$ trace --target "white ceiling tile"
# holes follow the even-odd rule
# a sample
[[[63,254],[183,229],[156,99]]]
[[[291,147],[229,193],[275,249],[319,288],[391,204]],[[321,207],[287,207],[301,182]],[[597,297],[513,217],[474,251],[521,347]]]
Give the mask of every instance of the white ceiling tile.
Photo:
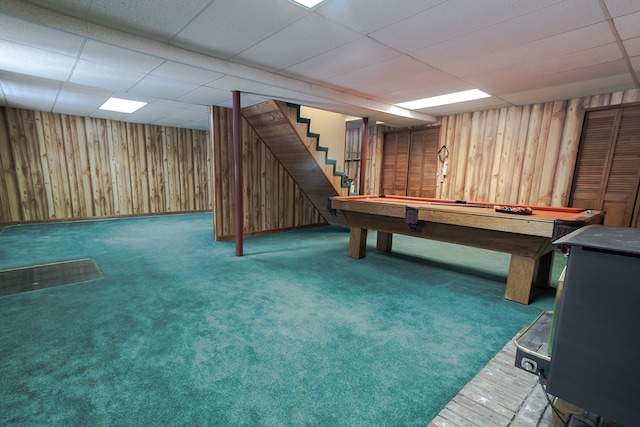
[[[151,74],[161,77],[178,80],[199,85],[203,85],[225,76],[220,73],[172,61],[166,61],[152,71]]]
[[[112,92],[108,90],[97,89],[66,82],[63,83],[56,100],[56,104],[78,105],[82,105],[88,108],[97,108],[101,105],[111,96]]]
[[[551,87],[595,80],[604,79],[608,76],[616,76],[624,74],[627,70],[626,62],[621,59],[610,62],[587,65],[581,67],[569,66],[565,63],[552,66],[548,69],[541,65],[537,73],[529,69],[520,71],[520,78],[516,72],[499,71],[481,76],[469,77],[467,80],[474,84],[483,91],[500,96],[505,93],[520,92],[533,90],[537,87]]]
[[[555,86],[549,86],[542,88],[535,88],[530,90],[511,93],[502,95],[502,98],[516,105],[521,105],[577,98],[587,96],[626,90],[633,86],[632,82],[629,75],[625,74],[611,75],[597,79],[568,82],[564,84]]]
[[[221,78],[210,82],[206,86],[218,89],[229,91],[233,91],[238,90],[244,92],[257,92],[269,86],[262,83],[233,76],[225,76]]]
[[[640,37],[640,12],[630,14],[614,19],[614,23],[619,34],[622,40],[625,40],[633,38]]]
[[[59,80],[66,80],[71,71],[75,61],[74,57],[28,46],[21,45],[4,40],[0,40],[0,69],[11,72]]]
[[[172,100],[164,99],[157,99],[152,101],[154,105],[163,106],[176,110],[187,109],[192,109],[202,111],[207,111],[207,106],[196,105],[189,103]]]
[[[488,0],[484,1],[468,0],[451,0],[370,34],[371,37],[397,49],[407,52],[411,52],[432,44],[459,37],[516,17],[553,3],[557,0],[532,1],[528,0],[510,0],[507,8],[503,0]]]
[[[635,38],[626,40],[623,42],[625,49],[627,53],[630,57],[639,56],[640,56],[640,37]]]
[[[61,84],[53,110],[94,113],[96,103],[108,94],[141,98],[160,108],[140,110],[136,119],[151,122],[164,117],[181,126],[207,126],[207,105],[231,106],[231,91],[241,90],[243,106],[273,98],[347,114],[357,114],[394,123],[417,124],[417,120],[395,117],[379,107],[397,102],[475,87],[499,94],[512,94],[520,101],[557,97],[612,88],[634,87],[632,77],[599,6],[605,4],[615,22],[633,67],[640,68],[640,0],[401,0],[330,0],[310,11],[285,0],[187,0],[142,0],[127,3],[120,0],[9,0],[0,9],[0,85],[7,80],[39,89],[38,77],[45,78],[43,97],[32,101],[24,97],[19,105],[46,108],[52,102],[48,84]],[[476,108],[497,108],[503,100],[496,96]],[[380,52],[374,46],[379,39],[384,46]],[[180,97],[177,102],[157,97]],[[3,92],[0,102],[9,104]],[[449,108],[468,109],[469,104]],[[198,111],[193,120],[189,110]]]
[[[566,39],[575,45],[579,44],[580,37],[584,37],[584,43],[592,43],[599,44],[615,41],[607,24],[593,25],[603,20],[599,10],[595,4],[583,8],[580,13],[573,13],[571,19],[566,18],[566,10],[567,4],[561,3],[532,12],[479,30],[464,36],[427,46],[412,53],[418,59],[449,72],[458,73],[464,73],[476,59],[490,61],[489,57],[500,51],[510,50],[508,54],[511,58],[525,56],[515,51],[523,46],[536,47],[536,41],[545,40],[557,35],[576,32]],[[545,23],[544,28],[537,30],[541,22]],[[557,45],[554,49],[563,48]],[[585,32],[584,27],[590,27]],[[598,39],[594,43],[591,39]]]
[[[216,0],[177,35],[173,42],[180,46],[186,46],[224,58],[228,58],[239,53],[295,21],[306,13],[303,9],[287,1],[273,2],[249,0]]]
[[[206,112],[192,110],[190,109],[174,109],[166,116],[175,119],[185,121],[199,120],[201,119],[206,118]]]
[[[604,2],[610,15],[614,18],[631,13],[640,11],[640,3],[636,0],[604,0]]]
[[[87,61],[98,64],[105,64],[112,67],[125,69],[131,71],[143,72],[144,73],[149,72],[164,62],[162,58],[157,57],[114,46],[109,44],[90,40],[87,41],[81,52],[80,58]]]
[[[402,2],[390,1],[353,0],[349,1],[335,1],[320,5],[315,12],[358,32],[366,34],[407,18],[419,12],[427,10],[444,1],[445,0],[403,0]]]
[[[90,6],[93,0],[55,0],[55,9],[64,13],[71,16],[82,17],[86,17]],[[52,0],[29,0],[29,2],[40,5],[47,8],[52,8]]]
[[[363,68],[349,72],[330,78],[324,79],[325,82],[335,85],[359,90],[373,85],[383,83],[391,79],[400,79],[404,76],[426,71],[433,68],[407,55],[401,55],[384,61],[368,64]]]
[[[459,58],[453,58],[434,60],[435,65],[448,72],[464,78],[468,76],[482,74],[497,70],[523,66],[530,63],[537,64],[550,58],[561,57],[577,53],[580,55],[589,49],[606,45],[617,50],[614,44],[616,40],[606,23],[599,23],[578,29],[503,50],[497,50],[478,56],[466,56]]]
[[[204,86],[202,86],[176,99],[179,100],[178,101],[203,105],[216,105],[221,102],[223,102],[232,98],[232,93],[228,91],[216,89]]]
[[[93,0],[87,18],[95,22],[118,29],[143,35],[147,34],[155,38],[168,39],[173,37],[181,29],[208,4],[211,0],[192,0],[186,1],[164,0],[139,0],[133,1],[111,0]]]
[[[49,111],[54,103],[60,87],[60,83],[52,80],[40,79],[33,79],[27,80],[29,81],[1,79],[5,97],[10,104],[16,105],[23,101],[31,105],[46,105],[45,111]]]
[[[331,22],[314,14],[306,16],[241,53],[233,59],[249,64],[256,64],[274,70],[284,69],[305,60],[350,42],[358,38],[358,34],[337,24]]]
[[[161,98],[174,99],[179,97],[198,88],[200,86],[182,81],[168,79],[152,75],[147,75],[141,80],[129,89],[128,92],[141,95]]]
[[[166,106],[160,105],[155,103],[151,103],[146,105],[142,108],[132,113],[128,117],[128,119],[136,121],[145,122],[152,120],[158,117],[166,117],[172,115],[177,109]]]
[[[292,90],[286,88],[274,87],[269,87],[269,88],[262,90],[258,93],[253,95],[262,95],[269,99],[275,99],[301,104],[306,104],[302,101],[310,100],[308,101],[312,103],[320,102],[327,102],[327,100],[319,97],[302,93],[298,91]]]
[[[33,99],[9,97],[6,97],[9,107],[16,108],[49,112],[53,109],[53,100],[48,98],[45,96],[41,97],[43,98]]]
[[[70,56],[76,56],[80,49],[83,43],[83,38],[69,33],[30,23],[11,17],[4,15],[0,15],[0,27],[2,30],[0,33],[0,38],[17,44],[29,46],[41,50],[46,50]]]
[[[142,73],[106,65],[107,64],[99,64],[84,60],[79,60],[76,66],[69,81],[79,84],[101,88],[114,90],[125,91],[132,86],[144,76]],[[120,63],[121,67],[124,64]]]
[[[473,89],[474,87],[454,76],[449,75],[437,69],[429,69],[425,71],[387,80],[383,82],[363,88],[366,93],[371,93],[394,104],[458,91]]]
[[[299,63],[286,69],[286,74],[295,76],[309,81],[318,80],[322,80],[351,71],[361,69],[368,65],[383,61],[401,55],[398,51],[389,48],[369,38],[359,38],[359,39],[336,48]]]

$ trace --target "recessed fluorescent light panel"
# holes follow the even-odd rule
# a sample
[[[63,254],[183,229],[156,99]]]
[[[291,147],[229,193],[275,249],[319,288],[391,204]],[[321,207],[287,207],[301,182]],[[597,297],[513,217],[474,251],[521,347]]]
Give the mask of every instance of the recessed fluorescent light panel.
[[[312,8],[314,7],[323,1],[324,0],[290,0],[293,2],[301,5],[308,8]]]
[[[111,97],[98,109],[120,112],[123,113],[133,113],[147,104],[146,102],[141,102]]]
[[[420,109],[437,106],[450,104],[468,101],[490,97],[490,95],[477,89],[464,91],[416,100],[403,103],[395,104],[398,106],[412,110]]]

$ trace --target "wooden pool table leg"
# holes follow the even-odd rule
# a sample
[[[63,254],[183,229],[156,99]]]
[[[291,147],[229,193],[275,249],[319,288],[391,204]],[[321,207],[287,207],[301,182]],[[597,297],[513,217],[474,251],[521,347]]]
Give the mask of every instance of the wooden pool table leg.
[[[385,232],[377,231],[377,240],[376,249],[380,251],[386,252],[390,252],[392,249],[392,240],[393,234]]]
[[[348,251],[348,255],[353,258],[358,259],[366,257],[366,252],[367,228],[351,227],[350,230],[350,238]]]
[[[504,298],[524,304],[529,304],[533,287],[533,280],[536,269],[536,259],[512,254],[510,264],[505,293]]]
[[[536,269],[534,273],[534,285],[539,288],[549,288],[549,282],[550,280],[553,261],[554,251],[549,251],[540,257],[537,263]]]

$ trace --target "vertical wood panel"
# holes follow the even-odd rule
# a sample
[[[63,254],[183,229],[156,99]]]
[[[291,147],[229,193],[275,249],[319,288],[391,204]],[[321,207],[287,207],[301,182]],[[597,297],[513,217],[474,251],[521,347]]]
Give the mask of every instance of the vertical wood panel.
[[[440,146],[446,145],[450,152],[448,175],[439,184],[438,197],[446,199],[461,199],[476,196],[483,201],[494,203],[519,203],[535,205],[567,206],[572,182],[583,119],[586,109],[640,102],[640,89],[519,107],[512,107],[482,112],[466,113],[442,117],[436,125],[441,125]],[[376,173],[380,173],[382,166],[378,165]]]
[[[243,149],[243,201],[245,205],[243,231],[245,235],[258,234],[299,227],[324,224],[324,221],[308,198],[247,122],[243,117],[241,130]],[[210,110],[213,145],[212,157],[215,163],[213,175],[214,213],[214,236],[217,241],[232,238],[234,234],[233,217],[234,196],[233,187],[232,122],[232,110],[213,106]]]
[[[497,123],[494,131],[495,135],[495,141],[490,181],[489,182],[488,196],[486,201],[498,201],[497,195],[499,186],[501,182],[501,168],[505,167],[502,163],[502,158],[503,148],[505,141],[505,137],[508,108],[503,108],[499,110]]]
[[[539,129],[536,129],[537,133],[537,145],[534,158],[535,166],[531,178],[531,185],[525,184],[522,185],[529,187],[528,199],[522,203],[536,206],[538,204],[538,200],[543,173],[545,165],[545,155],[547,148],[549,128],[553,112],[553,103],[542,104],[542,116],[540,120],[540,124]]]
[[[81,169],[78,168],[79,150],[74,147],[71,141],[78,141],[73,136],[74,129],[72,126],[71,116],[59,116],[60,122],[61,142],[61,151],[65,154],[68,179],[67,183],[68,187],[70,201],[70,211],[66,217],[81,217],[81,210],[82,206],[80,188],[78,184],[80,180]]]
[[[93,193],[92,182],[87,142],[85,128],[85,123],[82,118],[74,116],[70,116],[71,122],[69,139],[68,143],[72,148],[75,144],[75,149],[77,156],[76,160],[80,178],[77,184],[81,205],[78,211],[79,218],[96,216],[93,200]]]
[[[497,140],[497,134],[496,130],[500,116],[500,110],[489,110],[487,113],[483,134],[484,145],[479,149],[482,154],[481,161],[481,165],[479,169],[478,185],[476,194],[471,198],[475,200],[488,200],[491,187],[493,164],[495,159],[493,153],[494,153]]]
[[[225,160],[227,148],[218,142],[226,137],[224,109],[215,109],[213,114],[217,117],[214,146],[210,147],[206,131],[173,131],[169,128],[149,125],[132,125],[136,131],[123,131],[122,125],[113,125],[110,121],[0,107],[0,160],[3,172],[0,182],[0,222],[6,222],[176,212],[185,208],[203,210],[211,208],[213,196],[222,211],[233,208],[233,199],[223,190],[229,187],[229,166]],[[438,197],[455,199],[474,194],[488,202],[503,203],[525,203],[558,206],[567,205],[585,109],[640,102],[640,90],[631,90],[578,99],[448,116],[441,119],[440,145],[446,145],[451,152],[448,175],[439,185]],[[259,221],[261,230],[275,229],[274,223],[295,223],[293,216],[284,218],[277,213],[294,211],[280,208],[295,199],[295,190],[288,191],[289,182],[274,162],[258,151],[254,160],[254,178],[260,176],[260,205],[264,209]],[[366,172],[367,193],[380,193],[382,133],[374,127],[369,140],[369,153],[373,153]],[[216,214],[224,225],[221,230],[233,230],[232,216]],[[348,131],[347,139],[359,140],[359,135]],[[264,195],[262,189],[275,189],[276,194]],[[478,176],[477,186],[467,184],[474,181],[470,176]],[[116,157],[116,168],[111,167],[112,154]],[[216,176],[208,173],[215,168]]]
[[[50,218],[63,217],[61,205],[61,189],[57,178],[62,174],[49,173],[49,161],[52,165],[52,172],[55,171],[55,163],[59,160],[54,145],[54,136],[47,120],[43,120],[44,113],[37,111],[32,111],[27,114],[33,114],[34,131],[37,133],[36,140],[39,146],[40,158],[41,163],[40,165],[44,182],[44,190],[46,195],[47,209]]]
[[[528,204],[531,196],[531,188],[533,184],[533,177],[535,173],[537,153],[539,148],[542,119],[544,108],[543,104],[534,104],[531,109],[524,147],[523,159],[521,175],[520,186],[518,193],[517,203],[522,204]]]
[[[454,191],[452,199],[466,199],[465,195],[468,191],[465,186],[466,180],[466,174],[469,166],[469,152],[470,138],[472,127],[472,115],[468,113],[461,114],[461,120],[457,120],[455,143],[457,148],[454,154],[454,165],[460,163],[461,167],[454,168],[450,176],[454,177],[453,185]]]
[[[569,101],[564,124],[562,137],[558,153],[558,160],[556,166],[556,172],[552,190],[552,199],[549,205],[556,206],[561,206],[568,203],[570,191],[577,154],[584,115],[585,110],[589,104],[589,99],[584,98],[582,99],[574,99]]]
[[[0,165],[2,168],[2,173],[0,176],[0,219],[13,219],[19,222],[22,218],[20,207],[20,193],[17,179],[12,147],[7,119],[5,114],[0,114]]]
[[[551,119],[548,130],[545,150],[545,154],[537,198],[535,204],[544,206],[551,205],[554,179],[556,174],[557,162],[558,154],[562,140],[562,132],[564,125],[566,110],[566,101],[553,102]]]
[[[48,203],[46,199],[44,178],[41,166],[41,155],[34,120],[34,112],[30,111],[10,109],[7,113],[7,120],[10,132],[10,137],[16,170],[16,174],[20,196],[21,219],[26,221],[49,218]]]
[[[0,222],[38,221],[52,219],[69,219],[200,210],[211,209],[209,187],[210,153],[206,131],[202,131],[136,124],[34,111],[0,107],[0,162],[3,172],[0,182]]]

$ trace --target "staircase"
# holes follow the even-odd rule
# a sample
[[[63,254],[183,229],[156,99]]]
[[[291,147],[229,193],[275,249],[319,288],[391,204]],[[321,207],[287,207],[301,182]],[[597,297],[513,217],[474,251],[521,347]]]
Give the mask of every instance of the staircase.
[[[334,217],[328,210],[328,198],[340,195],[348,195],[350,186],[342,172],[336,171],[336,161],[328,158],[327,148],[320,146],[319,141],[320,135],[310,132],[309,128],[310,120],[300,117],[300,106],[293,104],[289,104],[279,101],[272,100],[241,109],[242,114],[269,149],[293,178],[301,189],[327,222],[332,225],[347,226],[346,221],[340,212]]]

